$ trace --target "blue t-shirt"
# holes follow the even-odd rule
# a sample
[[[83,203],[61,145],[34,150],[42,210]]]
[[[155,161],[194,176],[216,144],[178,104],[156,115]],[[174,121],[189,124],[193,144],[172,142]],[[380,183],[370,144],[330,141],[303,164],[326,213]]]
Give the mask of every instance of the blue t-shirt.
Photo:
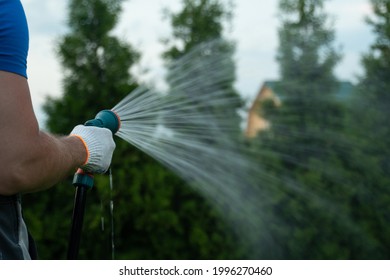
[[[29,37],[26,17],[20,0],[0,0],[0,70],[11,72],[21,75],[27,78],[27,59],[29,44]]]

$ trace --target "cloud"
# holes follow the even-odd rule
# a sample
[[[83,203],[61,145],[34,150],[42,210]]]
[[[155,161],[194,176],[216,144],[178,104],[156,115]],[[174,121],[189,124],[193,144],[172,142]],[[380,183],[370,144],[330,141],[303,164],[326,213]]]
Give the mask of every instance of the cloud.
[[[335,1],[328,1],[328,4],[325,6],[329,14],[335,15],[336,19],[337,29],[343,31],[358,30],[365,26],[365,21],[364,23],[366,17],[372,15],[372,11],[371,6],[368,0],[339,0]]]
[[[115,34],[129,42],[138,50],[141,52],[141,57],[140,64],[136,66],[133,72],[140,81],[146,82],[157,85],[163,84],[164,71],[161,56],[164,50],[164,45],[160,41],[170,35],[171,29],[169,21],[163,19],[163,9],[176,10],[180,7],[180,0],[157,0],[151,1],[137,0],[133,0],[124,3],[120,22],[115,30]]]
[[[59,33],[66,31],[66,22],[67,0],[60,1],[40,0],[22,0],[25,12],[28,20],[30,32],[32,31],[32,35],[38,34],[43,35],[54,36]]]

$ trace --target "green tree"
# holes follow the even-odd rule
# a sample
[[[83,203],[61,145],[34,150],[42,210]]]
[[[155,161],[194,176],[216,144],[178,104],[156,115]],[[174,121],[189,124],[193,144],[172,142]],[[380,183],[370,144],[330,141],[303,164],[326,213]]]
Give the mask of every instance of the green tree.
[[[390,70],[390,2],[383,0],[372,0],[371,2],[375,17],[367,19],[368,24],[372,26],[376,39],[372,45],[369,53],[363,56],[362,62],[365,72],[359,82],[360,100],[371,105],[362,112],[367,112],[367,118],[365,118],[367,129],[376,134],[372,139],[372,152],[379,158],[381,169],[384,174],[390,170],[390,166],[389,155],[383,152],[388,150],[390,146],[389,134],[390,130],[386,124],[390,114],[388,109],[390,105],[390,83],[388,77]]]
[[[173,30],[171,38],[164,39],[168,49],[163,53],[163,57],[168,64],[173,61],[201,46],[202,50],[196,50],[197,56],[190,56],[194,60],[186,63],[199,66],[198,67],[192,67],[190,72],[184,63],[181,70],[184,74],[178,79],[177,74],[178,70],[168,71],[167,80],[172,92],[179,83],[180,87],[180,94],[186,93],[183,99],[191,99],[192,104],[197,105],[197,109],[200,109],[211,116],[222,117],[229,120],[229,126],[236,135],[240,134],[240,118],[237,111],[244,105],[234,87],[234,83],[236,79],[235,66],[234,60],[235,44],[233,41],[226,39],[224,32],[226,27],[230,25],[233,13],[233,4],[229,1],[224,2],[216,0],[182,0],[183,9],[175,14],[167,13]],[[224,69],[216,69],[216,71],[224,71],[225,79],[216,86],[213,80],[213,68],[212,62],[206,63],[214,59],[222,60],[225,66]],[[207,96],[211,97],[214,93],[222,91],[229,102],[224,102],[223,105],[218,106],[207,104]],[[194,86],[187,86],[183,89],[183,84],[187,81],[194,80],[194,76],[204,78]]]
[[[326,160],[339,141],[334,137],[340,133],[344,119],[344,106],[336,100],[335,95],[337,90],[338,82],[334,74],[334,69],[341,56],[334,48],[334,30],[324,9],[324,1],[310,0],[280,0],[279,5],[279,17],[281,21],[281,26],[279,30],[279,46],[277,54],[277,60],[279,64],[281,80],[274,85],[282,104],[279,108],[271,107],[266,110],[271,121],[272,128],[269,134],[270,138],[264,141],[275,149],[279,154],[283,164],[290,171],[301,171],[308,170],[313,159],[320,160]]]
[[[290,136],[289,141],[293,148],[288,147],[289,155],[303,164],[307,163],[306,160],[314,156],[319,157],[328,150],[319,144],[324,143],[324,131],[334,131],[340,121],[341,107],[335,102],[333,97],[337,88],[337,81],[333,71],[341,56],[334,48],[334,31],[324,10],[323,3],[326,1],[308,0],[282,0],[279,4],[281,24],[279,31],[279,45],[277,58],[280,68],[281,82],[278,86],[283,105],[280,110],[274,123],[274,130],[288,129]]]
[[[87,1],[70,1],[69,8],[69,21],[70,33],[62,38],[58,45],[58,53],[64,69],[63,87],[64,96],[57,99],[49,98],[44,109],[48,116],[47,126],[50,131],[57,133],[68,133],[76,123],[82,123],[96,114],[97,110],[105,108],[111,108],[133,88],[129,69],[139,56],[128,43],[121,41],[110,33],[117,23],[122,1],[118,0],[91,0]]]
[[[225,38],[224,30],[231,22],[233,8],[232,3],[215,0],[182,0],[182,9],[175,13],[166,13],[173,29],[171,37],[164,39],[167,49],[162,55],[168,67],[168,71],[166,79],[169,86],[169,94],[167,98],[174,96],[174,100],[181,100],[186,104],[192,104],[182,109],[189,116],[194,115],[198,118],[187,118],[185,129],[190,128],[195,131],[202,131],[202,126],[213,125],[217,133],[212,134],[218,136],[209,143],[211,147],[219,146],[219,141],[223,142],[228,138],[237,140],[240,135],[240,119],[238,112],[243,103],[234,87],[236,77],[233,57],[235,49],[235,43]],[[240,256],[245,257],[234,236],[231,229],[226,228],[224,233],[212,230],[222,243],[210,240],[208,250],[217,249],[220,253],[214,256],[218,258],[236,258]],[[182,193],[188,199],[194,199],[202,211],[197,214],[205,217],[211,217],[215,215],[214,211],[203,198],[199,198],[195,192]],[[210,229],[207,223],[202,222],[196,229],[200,235],[207,236]],[[222,63],[226,67],[214,69],[216,63],[219,67]],[[169,113],[164,118],[169,126]],[[208,119],[208,124],[199,123],[200,118],[203,122]],[[173,61],[175,66],[171,68]],[[194,139],[199,136],[193,135]],[[210,184],[209,188],[214,188]]]
[[[165,43],[169,46],[168,50],[163,54],[163,57],[169,60],[178,58],[184,54],[189,52],[192,48],[202,43],[215,39],[223,37],[224,25],[225,20],[228,24],[232,17],[232,4],[229,2],[227,6],[216,0],[197,0],[193,1],[187,0],[182,0],[183,9],[175,14],[166,11],[166,16],[170,18],[171,25],[173,29],[173,36],[169,39],[165,39]]]
[[[390,183],[390,130],[388,125],[390,100],[390,82],[388,78],[390,71],[390,2],[386,0],[371,0],[374,14],[366,20],[372,28],[375,36],[375,40],[368,53],[363,56],[362,61],[364,73],[359,79],[356,97],[353,101],[349,125],[352,129],[354,138],[351,169],[356,179],[356,184],[362,186],[353,198],[353,215],[361,227],[365,228],[367,234],[366,238],[369,248],[362,254],[362,258],[383,259],[389,259],[390,238],[389,240],[390,229],[387,217],[390,205],[390,193],[388,187]]]
[[[359,237],[364,236],[356,227],[351,216],[351,198],[355,191],[349,182],[346,166],[345,150],[349,149],[348,137],[345,133],[346,111],[345,105],[336,100],[338,82],[334,74],[334,69],[341,56],[334,46],[334,29],[324,8],[324,0],[280,0],[279,6],[281,25],[279,32],[279,45],[277,57],[280,67],[281,81],[275,86],[281,100],[281,106],[277,108],[270,106],[264,109],[271,122],[271,129],[260,136],[260,145],[271,174],[280,179],[280,184],[276,183],[270,195],[272,202],[272,211],[280,222],[280,227],[275,229],[275,243],[283,245],[277,258],[310,259],[335,259],[352,258],[359,249]]]
[[[63,87],[63,96],[56,98],[48,98],[44,107],[46,113],[48,117],[47,128],[52,132],[58,134],[68,134],[74,126],[94,117],[96,113],[105,108],[111,108],[137,85],[131,83],[129,69],[140,55],[127,43],[121,41],[110,33],[118,21],[122,0],[86,0],[84,1],[69,1],[68,16],[69,33],[65,35],[59,40],[57,50],[64,70]],[[40,257],[46,259],[63,259],[66,255],[73,202],[74,190],[71,186],[71,177],[49,191],[25,197],[26,203],[30,204],[26,210],[26,216],[31,224],[31,229],[37,241]],[[90,193],[84,227],[84,236],[80,253],[80,258],[106,258],[110,256],[109,231],[101,232],[100,227],[100,216],[109,222],[106,200],[109,198],[108,178],[101,176],[96,176],[95,182],[96,186]],[[117,153],[129,154],[129,149],[124,147],[123,143],[118,143]],[[122,166],[123,162],[114,162],[115,166]]]

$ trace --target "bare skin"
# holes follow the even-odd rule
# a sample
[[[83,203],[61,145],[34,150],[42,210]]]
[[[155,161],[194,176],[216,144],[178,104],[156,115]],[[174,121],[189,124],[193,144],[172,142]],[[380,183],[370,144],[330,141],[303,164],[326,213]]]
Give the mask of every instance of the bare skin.
[[[86,149],[81,140],[76,137],[71,136],[63,137],[57,137],[43,132],[39,130],[39,126],[33,110],[28,83],[26,78],[9,72],[0,71],[0,190],[0,195],[11,195],[19,193],[33,192],[49,188],[73,172],[86,161],[87,155]]]

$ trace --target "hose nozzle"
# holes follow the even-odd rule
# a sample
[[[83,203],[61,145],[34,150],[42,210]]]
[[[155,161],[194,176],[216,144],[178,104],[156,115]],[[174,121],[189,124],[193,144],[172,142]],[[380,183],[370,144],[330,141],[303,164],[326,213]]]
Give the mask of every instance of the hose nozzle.
[[[107,128],[112,131],[113,135],[114,134],[119,130],[120,126],[120,119],[118,115],[114,112],[110,110],[102,110],[96,115],[94,119],[90,120],[85,123],[86,126],[94,126],[98,127]]]

